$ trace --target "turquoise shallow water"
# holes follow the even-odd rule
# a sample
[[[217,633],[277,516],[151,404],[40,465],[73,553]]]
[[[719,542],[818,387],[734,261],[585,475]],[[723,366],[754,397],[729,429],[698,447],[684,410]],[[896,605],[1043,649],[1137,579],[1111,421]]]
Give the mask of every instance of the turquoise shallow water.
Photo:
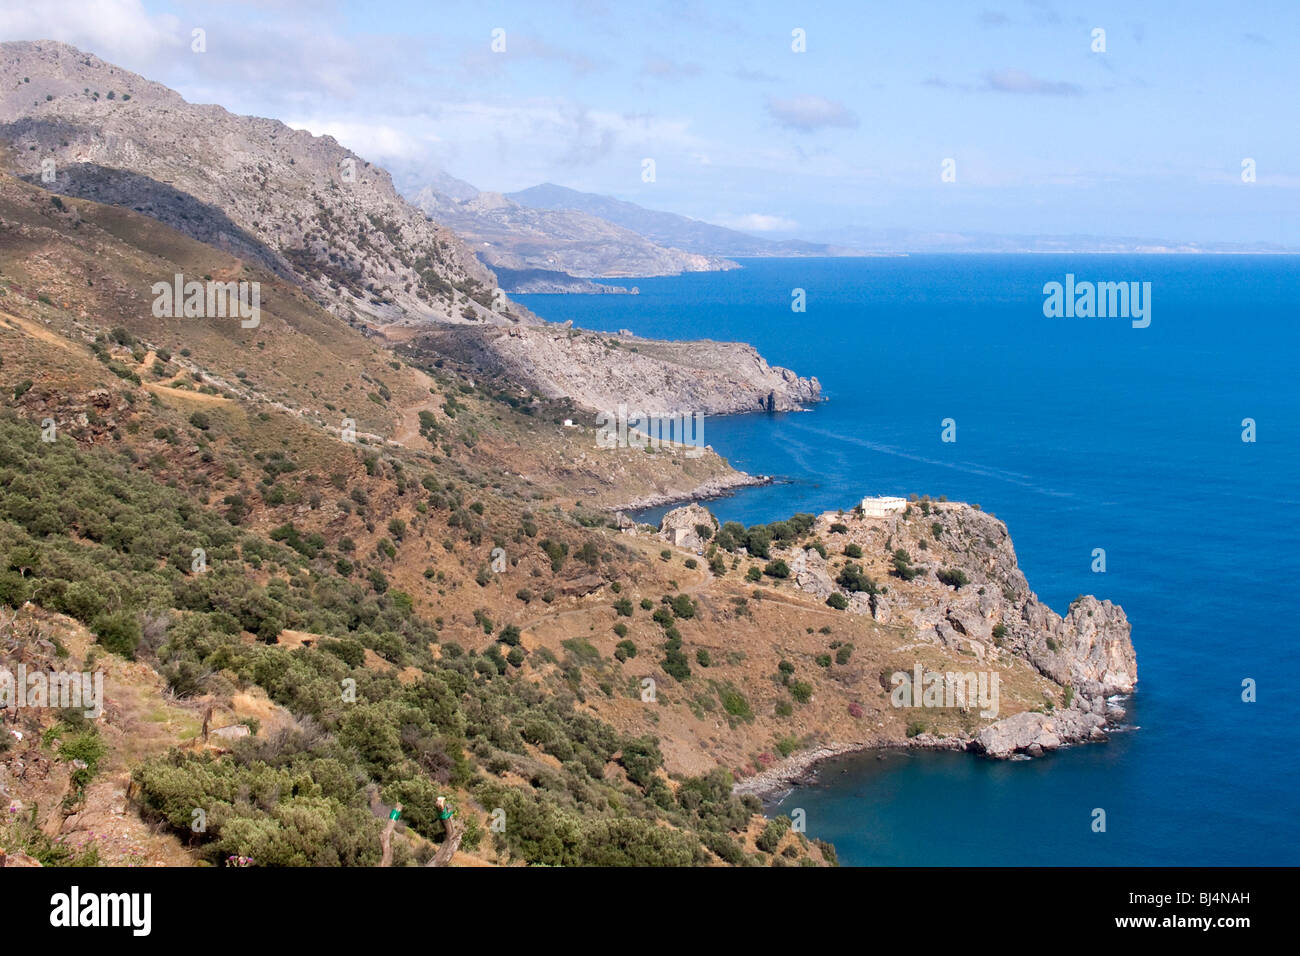
[[[1300,650],[1291,622],[1294,584],[1300,577],[1300,388],[1298,380],[1300,262],[1285,256],[928,256],[861,260],[749,260],[742,271],[639,280],[637,297],[520,296],[539,315],[589,328],[674,338],[736,339],[754,343],[768,360],[820,378],[828,401],[807,412],[708,419],[704,439],[743,470],[780,476],[782,481],[710,503],[722,520],[771,521],[793,513],[849,506],[864,494],[928,493],[977,503],[1007,522],[1030,585],[1058,611],[1080,592],[1122,603],[1132,623],[1139,660],[1140,691],[1128,704],[1134,729],[1098,746],[1071,748],[1038,761],[997,763],[951,754],[857,755],[825,765],[819,783],[793,792],[778,809],[804,808],[810,835],[831,839],[849,864],[1300,864],[1295,729],[1300,723]],[[1042,286],[1070,272],[1082,280],[1152,282],[1152,325],[1136,330],[1124,319],[1044,318]],[[1241,702],[1242,679],[1258,681],[1258,703]],[[1095,547],[1107,549],[1107,573],[1089,571]],[[793,288],[806,289],[807,313],[790,312]],[[1094,807],[1107,810],[1107,833],[1089,829]],[[957,421],[957,442],[939,441],[944,418]],[[1257,422],[1258,442],[1243,443],[1241,421]]]

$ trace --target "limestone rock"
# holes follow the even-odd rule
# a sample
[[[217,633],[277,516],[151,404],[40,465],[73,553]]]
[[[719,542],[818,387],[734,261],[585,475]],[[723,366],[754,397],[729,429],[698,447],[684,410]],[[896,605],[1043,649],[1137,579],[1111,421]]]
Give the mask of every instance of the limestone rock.
[[[672,510],[665,514],[660,525],[660,536],[675,546],[695,550],[701,549],[705,542],[696,529],[696,525],[705,525],[717,531],[718,523],[716,519],[705,507],[692,503]]]
[[[1018,753],[1036,756],[1064,745],[1103,737],[1104,718],[1074,708],[1050,714],[1028,711],[1002,719],[980,731],[975,740],[976,747],[991,758],[1006,759]]]

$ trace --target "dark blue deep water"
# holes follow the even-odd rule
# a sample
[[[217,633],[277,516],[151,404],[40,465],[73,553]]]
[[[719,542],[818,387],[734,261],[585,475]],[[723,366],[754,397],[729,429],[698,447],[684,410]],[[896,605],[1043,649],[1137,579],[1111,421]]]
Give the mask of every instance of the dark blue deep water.
[[[833,841],[844,864],[980,865],[1300,864],[1297,733],[1300,724],[1300,545],[1300,322],[1300,259],[1250,256],[916,256],[908,258],[746,261],[744,270],[637,281],[640,296],[520,296],[538,315],[588,328],[680,339],[742,340],[754,344],[769,361],[820,378],[827,401],[809,412],[707,419],[704,440],[744,471],[780,476],[783,482],[710,503],[721,519],[752,523],[850,505],[863,495],[924,493],[977,503],[1007,522],[1031,587],[1059,612],[1080,592],[1122,604],[1132,624],[1141,682],[1128,707],[1133,728],[1100,745],[1071,748],[1035,761],[996,763],[961,754],[861,754],[824,764],[819,783],[794,791],[777,810],[805,809],[809,834]],[[1042,285],[1069,272],[1081,280],[1151,282],[1152,324],[1137,330],[1125,319],[1044,318]],[[1107,572],[1091,572],[1092,549],[1106,549]],[[1092,809],[1107,813],[1107,833],[1091,832]],[[956,420],[957,442],[940,441],[944,418]],[[1257,703],[1240,699],[1246,677],[1258,682]],[[807,312],[789,308],[794,288],[806,290]],[[1241,441],[1245,418],[1257,422],[1257,442]]]

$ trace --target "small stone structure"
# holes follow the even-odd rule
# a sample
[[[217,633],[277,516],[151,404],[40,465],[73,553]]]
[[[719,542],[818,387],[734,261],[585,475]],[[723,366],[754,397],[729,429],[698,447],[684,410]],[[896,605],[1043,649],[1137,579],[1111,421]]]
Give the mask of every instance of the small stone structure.
[[[864,497],[861,502],[863,515],[869,517],[881,517],[891,514],[903,512],[907,506],[907,500],[901,497],[881,496]]]

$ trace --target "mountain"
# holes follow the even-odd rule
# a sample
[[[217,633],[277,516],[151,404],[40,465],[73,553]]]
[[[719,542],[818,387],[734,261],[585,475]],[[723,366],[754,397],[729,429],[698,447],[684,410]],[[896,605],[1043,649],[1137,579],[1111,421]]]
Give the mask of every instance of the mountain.
[[[548,183],[507,194],[507,198],[534,209],[575,211],[594,216],[630,230],[656,243],[703,255],[751,257],[838,256],[859,254],[848,248],[793,240],[769,240],[671,213],[652,210],[607,196],[579,191]]]
[[[190,104],[170,89],[62,43],[43,41],[0,43],[0,137],[14,146],[18,173],[39,182],[43,163],[53,163],[52,191],[136,209],[197,239],[258,263],[304,287],[339,316],[388,325],[430,321],[508,323],[538,320],[520,309],[504,314],[493,310],[496,278],[451,230],[432,221],[398,196],[388,174],[326,136],[318,137],[269,119],[233,115],[219,106]]]
[[[534,209],[493,192],[479,192],[473,198],[457,201],[430,185],[412,195],[414,204],[470,242],[486,265],[513,271],[537,269],[560,272],[579,278],[674,275],[686,272],[723,270],[737,268],[736,264],[718,257],[685,252],[653,242],[633,231],[579,211]]]

